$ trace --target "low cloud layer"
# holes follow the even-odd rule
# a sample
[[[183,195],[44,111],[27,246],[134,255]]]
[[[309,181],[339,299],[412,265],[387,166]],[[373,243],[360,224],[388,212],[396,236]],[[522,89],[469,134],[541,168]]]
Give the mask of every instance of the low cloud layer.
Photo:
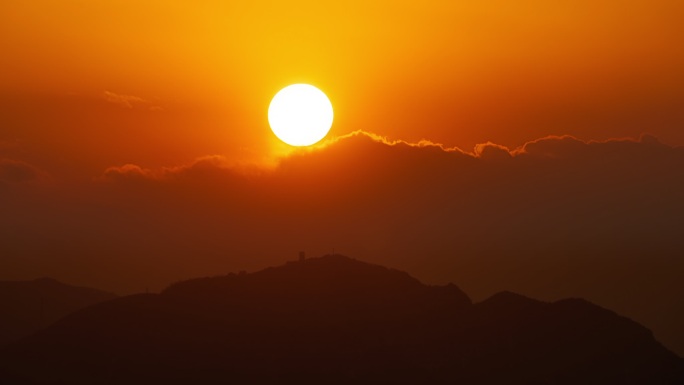
[[[237,171],[236,168],[230,166],[225,157],[217,155],[200,157],[190,164],[156,170],[147,169],[137,165],[129,164],[107,168],[101,176],[95,180],[103,182],[115,182],[119,181],[144,180],[162,182],[167,182],[181,180],[185,180],[199,174],[219,175],[227,173],[233,173]]]
[[[203,157],[187,165],[156,169],[131,164],[108,168],[87,186],[36,202],[17,204],[4,219],[31,215],[36,222],[23,222],[1,241],[4,262],[13,261],[15,271],[75,280],[119,291],[159,288],[177,279],[260,268],[295,258],[301,249],[314,256],[332,251],[402,269],[429,283],[455,282],[478,301],[504,288],[543,299],[580,296],[639,320],[655,330],[659,338],[684,353],[684,338],[678,326],[684,323],[682,239],[684,208],[684,149],[663,145],[651,136],[595,142],[567,136],[541,138],[514,149],[487,142],[468,152],[429,142],[406,143],[359,132],[332,140],[316,149],[299,151],[281,160],[276,167],[259,169],[232,165],[222,156]]]

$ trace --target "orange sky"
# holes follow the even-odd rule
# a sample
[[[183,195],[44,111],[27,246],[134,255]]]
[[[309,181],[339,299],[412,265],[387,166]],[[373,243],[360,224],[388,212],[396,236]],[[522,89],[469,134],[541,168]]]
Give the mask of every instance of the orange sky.
[[[512,147],[551,134],[572,134],[585,139],[603,139],[652,133],[668,144],[684,145],[684,45],[683,2],[675,0],[550,2],[537,0],[515,1],[355,1],[339,2],[303,1],[128,1],[39,0],[27,2],[5,1],[0,5],[0,98],[0,141],[22,143],[25,159],[63,169],[92,164],[90,174],[107,166],[129,162],[154,166],[184,163],[206,154],[220,154],[239,160],[258,160],[271,157],[279,146],[267,127],[266,112],[269,100],[282,87],[295,81],[315,84],[330,96],[337,116],[331,134],[335,136],[361,129],[394,138],[415,141],[424,138],[469,150],[477,143],[491,141]]]

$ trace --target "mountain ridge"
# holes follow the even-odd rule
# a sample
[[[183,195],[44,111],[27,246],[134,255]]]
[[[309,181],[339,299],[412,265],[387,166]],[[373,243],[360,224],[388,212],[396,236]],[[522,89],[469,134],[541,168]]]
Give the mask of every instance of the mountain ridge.
[[[324,256],[249,273],[194,279],[173,284],[159,294],[142,294],[124,297],[91,306],[66,317],[45,330],[0,352],[0,370],[39,382],[89,383],[100,382],[135,384],[150,383],[251,383],[255,384],[304,383],[358,384],[385,383],[411,384],[426,383],[515,384],[519,383],[610,384],[675,384],[684,381],[684,361],[660,345],[646,328],[586,301],[574,299],[546,303],[505,291],[475,305],[456,285],[428,286],[402,272],[340,256]],[[35,362],[41,362],[41,372],[35,371]]]

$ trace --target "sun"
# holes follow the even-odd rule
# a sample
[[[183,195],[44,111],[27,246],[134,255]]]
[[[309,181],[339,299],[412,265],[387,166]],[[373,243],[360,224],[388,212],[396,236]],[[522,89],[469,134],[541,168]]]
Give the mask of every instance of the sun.
[[[282,89],[273,97],[268,110],[268,120],[273,133],[282,141],[292,146],[308,146],[316,143],[325,137],[331,128],[333,120],[333,109],[330,100],[320,89],[308,84],[292,84]]]

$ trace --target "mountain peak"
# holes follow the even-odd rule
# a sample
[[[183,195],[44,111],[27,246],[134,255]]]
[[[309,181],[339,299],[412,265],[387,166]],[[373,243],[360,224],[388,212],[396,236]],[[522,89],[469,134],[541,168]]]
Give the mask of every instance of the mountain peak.
[[[397,309],[411,309],[417,311],[430,307],[450,307],[454,309],[470,306],[471,302],[467,295],[454,285],[445,287],[425,285],[405,272],[353,259],[339,254],[289,262],[276,267],[271,267],[252,273],[228,275],[194,279],[173,284],[163,291],[163,295],[208,303],[240,303],[247,307],[252,303],[269,303],[276,307],[282,304],[297,307],[301,310],[326,308],[334,304],[333,312],[364,308],[383,307]]]

